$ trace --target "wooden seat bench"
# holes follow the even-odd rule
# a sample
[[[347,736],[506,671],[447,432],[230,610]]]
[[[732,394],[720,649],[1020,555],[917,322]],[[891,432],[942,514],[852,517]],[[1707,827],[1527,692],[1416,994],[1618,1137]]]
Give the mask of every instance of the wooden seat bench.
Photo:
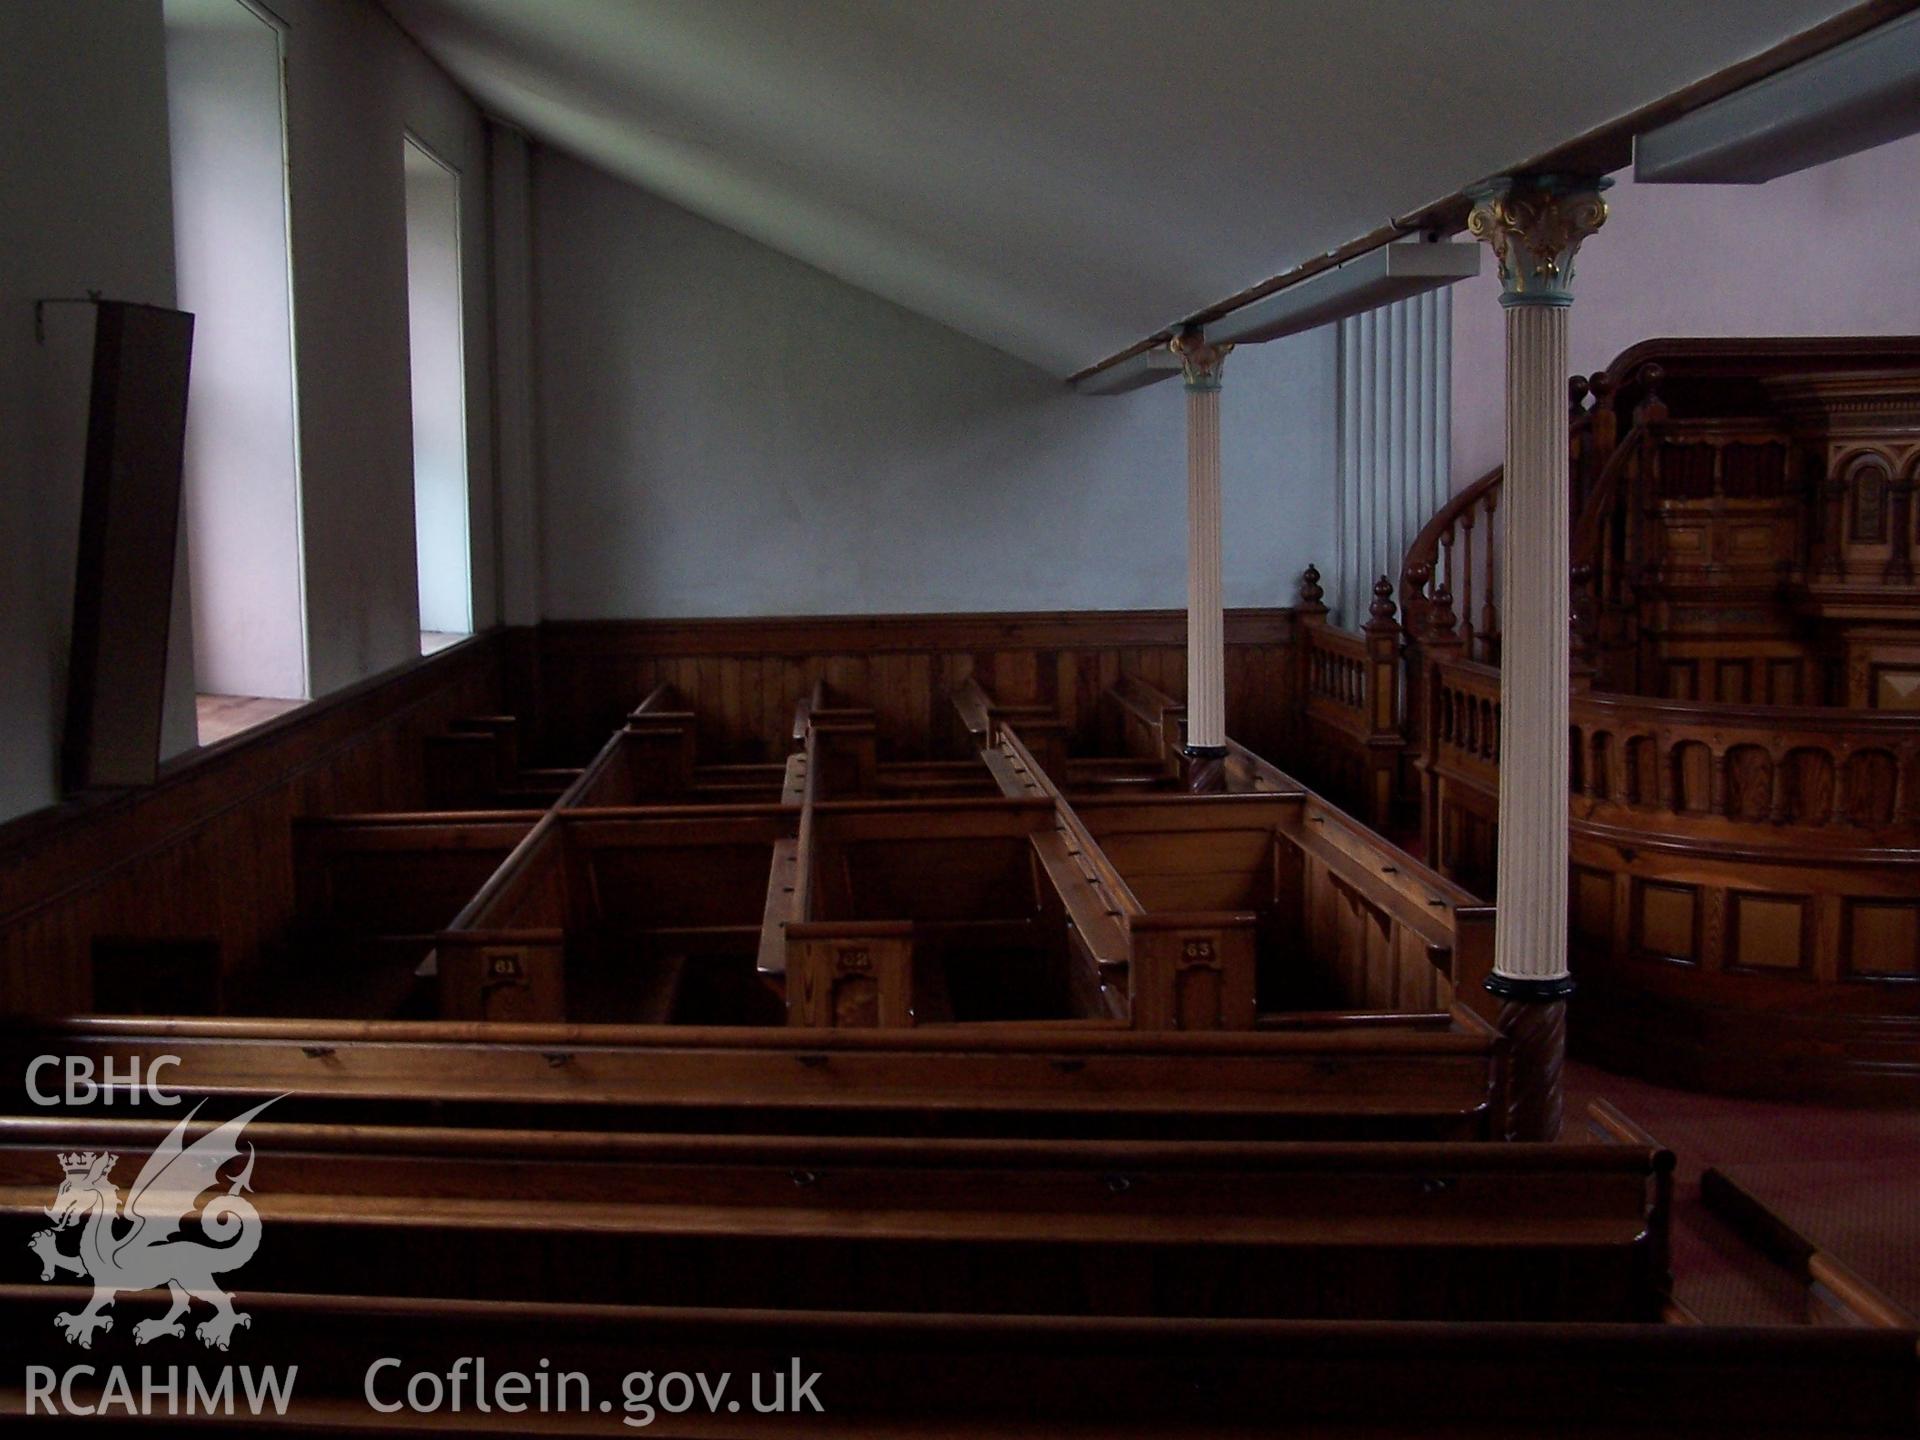
[[[532,1025],[228,1019],[191,1021],[96,1018],[13,1022],[0,1031],[0,1107],[22,1108],[26,1065],[44,1053],[76,1056],[124,1074],[165,1054],[180,1060],[164,1072],[166,1087],[187,1097],[287,1095],[275,1118],[727,1132],[1284,1139],[1491,1139],[1503,1072],[1497,1035],[1455,1017],[1445,1025],[1327,1027],[1189,1035],[1132,1031],[1109,1022],[934,1026],[910,1030]]]
[[[531,767],[524,764],[520,721],[513,715],[492,714],[457,717],[449,721],[444,731],[422,737],[425,800],[431,808],[457,810],[520,808],[545,808],[573,783],[581,772],[569,768]]]
[[[1664,1151],[1618,1145],[1259,1144],[663,1136],[290,1125],[261,1120],[249,1127],[251,1193],[271,1241],[247,1267],[247,1285],[278,1290],[504,1299],[905,1310],[1486,1319],[1653,1320],[1665,1301]],[[153,1151],[169,1134],[167,1122],[0,1121],[0,1243],[22,1243],[45,1226],[44,1199],[67,1149]]]
[[[823,1434],[863,1438],[1082,1433],[1116,1437],[1180,1436],[1537,1437],[1583,1440],[1750,1440],[1890,1440],[1911,1435],[1920,1375],[1912,1332],[1550,1324],[1008,1316],[696,1309],[258,1293],[238,1290],[234,1302],[253,1317],[242,1341],[249,1366],[299,1367],[285,1422],[340,1433],[604,1433],[620,1420],[628,1374],[731,1376],[821,1376],[810,1391],[823,1413],[780,1414],[632,1411],[665,1436]],[[85,1302],[81,1288],[0,1285],[0,1324],[13,1336],[21,1370],[7,1376],[0,1413],[23,1414],[25,1366],[66,1373],[76,1353],[47,1318]],[[478,1412],[470,1403],[478,1364],[490,1374],[566,1376],[572,1414]],[[370,1365],[381,1356],[402,1362],[373,1375],[375,1393],[392,1405],[415,1373],[446,1378],[465,1361],[469,1403],[460,1414],[376,1414],[365,1401]],[[132,1345],[133,1322],[165,1309],[165,1294],[123,1294],[116,1330],[98,1339],[90,1365],[156,1363]],[[264,1428],[244,1412],[239,1419],[181,1415],[170,1423],[193,1434]],[[72,1387],[81,1401],[99,1395],[97,1372]],[[118,1424],[126,1414],[110,1407],[101,1423]]]
[[[754,978],[771,853],[796,824],[791,811],[777,803],[757,806],[712,804],[636,809],[559,809],[544,818],[436,938],[440,1015],[448,1020],[662,1023],[672,1020],[773,1021],[779,1011]]]
[[[1495,1012],[1481,985],[1491,964],[1492,911],[1250,753],[1230,746],[1228,791],[1200,796],[1117,786],[1070,795],[1025,743],[1018,720],[993,713],[984,760],[1008,797],[1049,797],[1056,810],[1055,836],[1034,843],[1107,994],[1124,996],[1135,1025],[1253,1024],[1259,1012],[1315,1008],[1441,1011],[1457,1001],[1489,1020]],[[1124,681],[1112,694],[1114,706],[1130,718],[1142,746],[1161,745],[1179,707],[1145,685]],[[955,698],[960,713],[988,710],[989,698],[977,685]]]
[[[444,928],[533,829],[541,812],[471,810],[446,812],[352,814],[296,818],[292,823],[294,914],[285,962],[254,978],[247,997],[229,1007],[238,1013],[276,1013],[399,1018],[418,1005],[431,1014],[431,997],[420,998],[416,970]]]

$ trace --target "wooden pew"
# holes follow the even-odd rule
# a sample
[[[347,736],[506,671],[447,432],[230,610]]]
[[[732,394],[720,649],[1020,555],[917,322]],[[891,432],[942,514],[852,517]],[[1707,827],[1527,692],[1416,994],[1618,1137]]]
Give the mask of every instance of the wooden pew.
[[[1008,796],[1049,796],[1058,814],[1055,849],[1070,849],[1084,878],[1080,885],[1060,856],[1042,857],[1062,898],[1078,898],[1089,934],[1107,933],[1113,941],[1099,962],[1110,991],[1124,978],[1133,1024],[1179,1028],[1208,1024],[1251,1024],[1256,1001],[1268,1011],[1308,1008],[1446,1011],[1459,993],[1470,1008],[1489,1020],[1493,1012],[1480,984],[1490,963],[1492,912],[1240,746],[1229,748],[1226,793],[1202,796],[1107,789],[1070,796],[1025,746],[1017,722],[993,716],[990,695],[971,682],[954,699],[970,734],[994,739],[981,754]],[[1145,684],[1124,679],[1112,696],[1144,746],[1166,746],[1179,707]]]
[[[1067,727],[1052,706],[1037,704],[1003,704],[994,698],[976,677],[968,676],[951,696],[956,712],[974,750],[987,752],[998,747],[1005,727],[1016,726],[1025,745],[1050,775],[1063,776],[1067,770],[1070,745]]]
[[[541,817],[537,811],[465,811],[296,817],[292,825],[296,925],[310,932],[334,935],[425,937],[443,929]]]
[[[445,731],[422,738],[426,805],[435,810],[464,810],[544,808],[572,783],[579,772],[571,769],[529,768],[524,765],[518,718],[512,715],[494,714],[457,717],[448,722]]]
[[[742,1021],[770,1018],[752,970],[760,933],[768,857],[794,824],[785,807],[709,805],[637,809],[558,809],[545,817],[438,938],[441,1017],[451,1020],[536,1021],[568,1018],[665,1024],[685,999],[696,1016]]]
[[[20,1019],[0,1029],[0,1111],[26,1109],[25,1067],[43,1053],[70,1055],[123,1075],[163,1055],[178,1057],[164,1084],[190,1101],[202,1096],[283,1095],[274,1118],[707,1132],[1292,1139],[1491,1139],[1501,1077],[1499,1041],[1486,1026],[1438,1017],[1387,1024],[1336,1024],[1224,1033],[1135,1032],[1116,1023],[930,1025],[907,1030],[295,1020]]]
[[[1663,1179],[1673,1156],[1656,1148],[1622,1145],[1256,1144],[679,1136],[287,1125],[264,1120],[250,1126],[251,1195],[271,1242],[246,1268],[251,1289],[477,1299],[908,1311],[1486,1320],[1652,1320],[1665,1304]],[[173,1128],[166,1121],[28,1121],[0,1121],[0,1242],[24,1244],[46,1225],[45,1194],[70,1146],[98,1152],[153,1151]]]
[[[267,1013],[398,1016],[416,995],[416,968],[432,948],[435,935],[450,924],[473,894],[535,827],[539,815],[527,811],[476,811],[299,817],[292,822],[295,915],[288,963],[262,979],[251,1007]]]
[[[823,799],[838,796],[874,794],[878,787],[878,758],[876,720],[872,709],[850,703],[821,680],[817,681],[806,703],[805,740],[817,796]]]
[[[1050,801],[993,799],[915,802],[874,801],[815,804],[803,829],[794,914],[785,929],[788,1017],[794,1025],[902,1025],[952,1019],[1071,1019],[1087,989],[1066,974],[1071,961],[1064,925],[1052,924],[1029,859],[1030,837],[1052,826]]]
[[[651,804],[734,803],[768,803],[779,799],[786,774],[782,764],[700,762],[697,713],[683,702],[672,686],[663,684],[650,693],[628,716],[586,770],[582,781],[559,799],[563,808],[627,807]]]
[[[1258,756],[1229,741],[1228,788],[1231,793],[1295,797],[1295,804],[1278,806],[1276,876],[1277,930],[1302,936],[1308,967],[1267,968],[1262,991],[1289,1009],[1301,1004],[1429,1011],[1460,1003],[1491,1022],[1499,1010],[1483,987],[1491,967],[1494,910]],[[1112,693],[1115,704],[1134,717],[1141,744],[1164,744],[1164,727],[1179,707],[1149,686],[1129,678]],[[1104,803],[1091,799],[1081,807],[1091,815]],[[1297,986],[1303,978],[1313,982],[1304,994]]]
[[[1360,1440],[1442,1436],[1590,1440],[1890,1440],[1911,1435],[1920,1375],[1911,1331],[1736,1329],[1628,1324],[1484,1324],[752,1311],[250,1293],[234,1297],[254,1317],[244,1340],[248,1365],[299,1368],[285,1423],[333,1433],[605,1433],[620,1415],[674,1434],[1030,1437],[1040,1433],[1089,1433],[1108,1437],[1339,1436]],[[549,1408],[574,1413],[372,1413],[366,1398],[370,1365],[381,1356],[403,1361],[372,1376],[382,1404],[394,1404],[416,1373],[446,1381],[464,1359],[471,1403],[474,1372],[552,1375]],[[653,1390],[628,1390],[625,1377],[642,1368],[655,1376],[820,1376],[808,1392],[823,1413],[669,1416]],[[66,1373],[75,1354],[46,1316],[84,1303],[87,1292],[72,1286],[0,1286],[0,1314],[23,1368],[6,1377],[0,1413],[24,1414],[26,1366]],[[164,1292],[121,1295],[120,1321],[91,1362],[139,1364],[130,1333],[136,1320],[165,1310]],[[169,1422],[187,1433],[234,1433],[235,1420],[182,1414]],[[98,1398],[103,1378],[77,1376],[76,1399]],[[110,1408],[98,1424],[121,1424],[126,1413]]]
[[[853,703],[821,682],[796,707],[792,736],[801,753],[812,757],[809,764],[823,775],[818,797],[825,800],[868,798],[933,799],[995,794],[992,780],[973,759],[956,760],[933,757],[891,758],[882,757],[874,710]]]

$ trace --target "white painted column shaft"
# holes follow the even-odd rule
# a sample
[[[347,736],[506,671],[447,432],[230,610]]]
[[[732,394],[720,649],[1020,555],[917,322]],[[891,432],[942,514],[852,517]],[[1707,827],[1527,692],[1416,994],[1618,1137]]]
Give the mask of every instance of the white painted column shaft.
[[[1498,881],[1495,969],[1500,976],[1556,980],[1568,974],[1569,565],[1570,549],[1568,414],[1565,400],[1568,359],[1568,307],[1530,304],[1507,308],[1507,437],[1502,505],[1504,597],[1502,621]]]
[[[1222,536],[1222,505],[1219,389],[1216,385],[1187,387],[1188,485],[1188,715],[1187,744],[1192,748],[1213,749],[1225,746],[1225,694],[1221,558]]]

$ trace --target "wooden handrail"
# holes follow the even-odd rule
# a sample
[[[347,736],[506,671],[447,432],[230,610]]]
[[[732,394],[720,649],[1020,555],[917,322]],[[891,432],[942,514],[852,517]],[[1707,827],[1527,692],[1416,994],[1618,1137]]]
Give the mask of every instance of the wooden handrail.
[[[1597,558],[1596,552],[1604,531],[1604,522],[1611,514],[1617,501],[1617,492],[1631,460],[1651,439],[1657,426],[1656,420],[1645,419],[1634,425],[1606,461],[1573,525],[1571,551],[1574,566],[1592,564]]]
[[[619,1023],[246,1018],[167,1018],[136,1016],[91,1016],[71,1018],[20,1017],[0,1020],[0,1054],[59,1042],[82,1048],[92,1044],[246,1045],[252,1055],[260,1044],[312,1047],[312,1064],[321,1070],[334,1058],[333,1047],[373,1044],[465,1048],[484,1041],[489,1047],[562,1048],[580,1053],[720,1050],[821,1052],[979,1052],[982,1035],[993,1035],[995,1048],[1023,1053],[1271,1055],[1346,1052],[1482,1054],[1488,1039],[1479,1032],[1360,1027],[1319,1030],[1158,1031],[1108,1028],[998,1031],[986,1024],[929,1029],[809,1029],[757,1026],[655,1025]]]
[[[1824,1291],[1826,1299],[1860,1325],[1906,1331],[1920,1329],[1920,1318],[1798,1231],[1717,1168],[1708,1168],[1701,1177],[1701,1195],[1708,1208],[1774,1261],[1793,1272],[1814,1291]]]
[[[1403,561],[1399,586],[1402,620],[1412,634],[1425,634],[1429,597],[1426,590],[1427,583],[1442,579],[1438,572],[1441,536],[1452,530],[1461,516],[1479,505],[1487,494],[1503,484],[1504,465],[1497,465],[1454,494],[1428,521],[1417,534]]]

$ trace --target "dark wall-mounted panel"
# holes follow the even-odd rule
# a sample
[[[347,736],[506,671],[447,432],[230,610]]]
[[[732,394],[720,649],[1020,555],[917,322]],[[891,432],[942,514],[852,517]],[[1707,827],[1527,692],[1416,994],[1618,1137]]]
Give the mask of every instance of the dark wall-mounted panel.
[[[158,769],[179,513],[193,316],[180,311],[103,300],[97,310],[63,756],[63,781],[67,790],[152,784]]]

